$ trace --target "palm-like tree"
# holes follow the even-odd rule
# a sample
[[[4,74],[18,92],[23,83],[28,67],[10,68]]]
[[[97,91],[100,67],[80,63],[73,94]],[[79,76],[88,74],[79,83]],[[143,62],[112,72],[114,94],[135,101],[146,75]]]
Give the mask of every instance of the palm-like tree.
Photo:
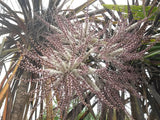
[[[61,21],[57,24],[56,14],[62,15],[70,20],[79,19],[81,23],[94,19],[94,23],[99,31],[103,30],[108,23],[111,27],[105,31],[107,36],[110,38],[114,36],[116,32],[114,28],[120,20],[123,20],[122,13],[118,11],[119,19],[114,12],[106,7],[102,9],[97,9],[94,11],[88,11],[87,14],[75,15],[97,0],[90,0],[82,5],[72,10],[63,10],[63,6],[66,4],[67,0],[62,1],[58,0],[50,0],[47,8],[43,9],[43,2],[40,0],[36,1],[18,0],[17,2],[20,8],[18,12],[4,2],[0,1],[1,8],[0,21],[1,25],[0,32],[1,35],[5,35],[1,44],[0,53],[0,65],[1,69],[6,66],[6,62],[10,61],[10,67],[6,71],[5,75],[1,82],[0,91],[0,105],[5,104],[3,111],[3,120],[17,120],[38,118],[41,119],[41,113],[47,120],[54,119],[59,119],[65,116],[65,119],[84,119],[90,116],[90,119],[99,119],[103,120],[107,119],[111,120],[116,119],[124,120],[129,118],[126,112],[113,109],[105,104],[100,104],[99,100],[95,99],[95,92],[87,92],[83,95],[83,99],[77,100],[80,95],[75,95],[72,101],[70,110],[65,114],[61,113],[61,117],[56,110],[57,106],[53,107],[51,101],[53,96],[51,90],[45,90],[45,94],[44,97],[38,97],[38,89],[48,88],[54,78],[49,77],[45,84],[34,80],[38,80],[41,75],[37,74],[38,68],[41,68],[48,63],[43,63],[45,58],[40,56],[45,56],[44,48],[49,47],[46,40],[42,35],[48,33],[57,35],[57,33],[60,29]],[[133,7],[128,5],[128,18],[130,26],[127,29],[128,33],[132,33],[133,29],[135,29],[143,34],[152,36],[152,39],[147,39],[137,50],[138,51],[142,51],[152,42],[157,42],[146,54],[142,60],[130,61],[130,64],[144,76],[140,77],[141,81],[136,87],[138,92],[142,94],[145,97],[141,98],[124,91],[120,93],[115,91],[113,95],[121,97],[121,102],[125,105],[129,103],[131,107],[131,112],[134,119],[140,120],[144,119],[144,113],[150,120],[155,119],[160,119],[159,112],[160,105],[159,84],[160,86],[159,77],[159,41],[159,22],[160,14],[155,12],[152,20],[144,18],[143,20],[135,20],[131,7]],[[143,11],[146,16],[144,17],[150,17],[152,13],[153,8],[158,7],[159,1],[143,0]],[[87,65],[98,61],[91,56],[83,62]],[[95,115],[93,109],[95,105],[100,105],[98,114]],[[60,93],[55,95],[55,101],[59,102],[61,98]],[[138,0],[132,0],[132,4],[138,6]],[[145,13],[145,7],[151,6],[148,13]],[[31,65],[37,66],[34,70],[29,70]],[[109,69],[113,70],[115,69],[112,64]],[[24,57],[28,57],[29,62],[26,62]],[[92,98],[95,100],[92,104],[90,102]],[[106,4],[101,0],[100,0],[100,4]],[[105,13],[111,14],[109,18]],[[102,21],[98,16],[99,14],[103,19]],[[35,56],[31,53],[29,54],[30,51],[34,52]],[[26,83],[25,80],[32,80]],[[45,108],[46,113],[42,112]],[[145,27],[151,25],[151,27],[147,28]],[[126,98],[125,95],[131,95]],[[98,83],[95,84],[100,88]],[[117,3],[113,0],[113,4]],[[143,25],[139,24],[143,22]],[[28,67],[24,66],[28,64]],[[43,107],[47,105],[47,108]],[[37,62],[38,60],[42,62]],[[38,47],[42,47],[42,49]]]

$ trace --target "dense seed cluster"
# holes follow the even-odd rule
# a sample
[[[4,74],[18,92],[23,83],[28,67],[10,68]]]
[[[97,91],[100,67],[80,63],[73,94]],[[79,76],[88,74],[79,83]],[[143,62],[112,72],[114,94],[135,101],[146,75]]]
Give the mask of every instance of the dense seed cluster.
[[[41,74],[41,78],[31,80],[34,82],[40,81],[48,87],[40,90],[53,91],[53,96],[57,97],[58,104],[58,108],[60,108],[61,112],[67,110],[69,107],[70,102],[76,94],[84,105],[89,106],[84,99],[85,93],[86,95],[88,91],[94,93],[99,100],[104,103],[110,107],[120,109],[124,109],[123,103],[121,101],[118,91],[123,91],[127,90],[138,96],[138,94],[133,87],[137,82],[139,78],[139,76],[134,69],[129,63],[132,60],[137,60],[142,57],[146,50],[139,51],[137,50],[141,45],[141,41],[145,39],[143,35],[138,33],[138,31],[126,32],[126,25],[122,23],[118,25],[117,30],[112,37],[106,36],[104,32],[108,29],[103,27],[103,30],[97,32],[96,26],[91,23],[87,18],[84,25],[78,21],[72,21],[65,18],[61,16],[57,16],[56,21],[58,30],[52,30],[52,32],[41,35],[47,42],[43,44],[36,45],[36,50],[42,54],[40,55],[34,50],[28,51],[24,53],[26,57],[22,66],[24,69],[34,73]],[[41,68],[37,68],[27,60],[27,58],[31,59],[38,63],[42,65]],[[54,79],[52,81],[48,78],[52,77]]]

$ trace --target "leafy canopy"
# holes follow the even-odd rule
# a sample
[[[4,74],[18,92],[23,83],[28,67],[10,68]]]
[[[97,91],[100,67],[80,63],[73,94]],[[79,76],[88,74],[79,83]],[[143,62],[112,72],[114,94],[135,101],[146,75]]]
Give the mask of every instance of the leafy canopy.
[[[133,16],[135,20],[140,20],[145,18],[145,15],[143,10],[143,6],[142,5],[138,6],[134,5],[130,5],[130,8],[132,12]],[[124,16],[128,15],[128,5],[113,5],[103,4],[103,8],[104,7],[110,10],[114,10],[122,12],[126,13],[124,15]],[[151,7],[152,6],[145,6],[145,11],[147,16],[148,15],[154,13],[156,13],[156,12],[158,9],[158,7],[153,7],[153,10],[151,10]],[[148,19],[150,20],[154,20],[155,16],[154,14],[153,16]],[[149,12],[151,11],[151,13]]]

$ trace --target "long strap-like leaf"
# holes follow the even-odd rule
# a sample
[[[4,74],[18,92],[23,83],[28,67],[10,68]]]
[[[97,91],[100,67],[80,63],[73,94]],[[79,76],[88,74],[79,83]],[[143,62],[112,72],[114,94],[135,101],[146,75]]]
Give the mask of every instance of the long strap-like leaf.
[[[9,85],[11,84],[9,84],[12,80],[18,68],[23,57],[22,55],[21,55],[14,69],[12,74],[11,75],[8,79],[5,85],[0,92],[0,107],[1,109],[1,105],[3,101],[6,96],[8,89],[9,91]]]
[[[78,13],[82,11],[88,6],[95,2],[97,0],[88,0],[88,1],[74,9],[74,10],[67,15],[65,16],[68,17],[73,16],[73,15]]]

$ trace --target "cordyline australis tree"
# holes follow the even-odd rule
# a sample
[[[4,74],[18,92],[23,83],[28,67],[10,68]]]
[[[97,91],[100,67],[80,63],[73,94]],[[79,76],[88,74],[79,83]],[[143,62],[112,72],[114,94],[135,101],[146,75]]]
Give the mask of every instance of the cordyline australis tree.
[[[11,61],[11,65],[4,78],[1,83],[0,90],[0,107],[6,97],[5,106],[3,112],[3,120],[23,120],[30,119],[43,119],[42,117],[47,116],[44,118],[48,120],[55,119],[83,119],[90,113],[91,115],[89,119],[98,119],[105,120],[106,118],[110,120],[115,119],[121,119],[119,120],[129,119],[125,105],[129,101],[131,104],[132,116],[136,119],[144,119],[144,112],[151,118],[154,118],[147,112],[150,104],[153,112],[159,108],[154,106],[158,103],[158,96],[156,92],[150,94],[147,90],[153,91],[153,87],[143,87],[148,85],[144,83],[146,82],[146,75],[145,71],[150,69],[149,68],[141,69],[146,63],[142,60],[146,60],[159,52],[157,50],[150,54],[149,54],[145,53],[153,46],[149,43],[153,34],[153,29],[147,29],[150,30],[146,32],[147,25],[153,23],[146,17],[138,21],[134,20],[129,4],[128,7],[128,20],[124,20],[121,12],[118,12],[120,20],[115,16],[113,12],[106,7],[103,9],[97,10],[90,12],[84,9],[96,0],[90,0],[78,7],[70,11],[66,10],[62,11],[63,7],[67,1],[62,2],[58,1],[49,0],[49,4],[47,9],[43,9],[43,2],[37,1],[18,0],[21,9],[20,12],[15,11],[2,1],[0,3],[3,10],[0,16],[0,22],[2,25],[0,31],[0,35],[7,34],[1,45],[1,64],[5,63],[7,60]],[[153,2],[151,4],[150,12],[145,16],[150,16],[152,9],[158,4]],[[93,107],[97,104],[98,106],[98,113],[94,114]],[[82,10],[86,12],[81,15],[74,15]],[[112,18],[110,18],[104,14],[105,11],[110,14]],[[126,93],[131,95],[127,100],[124,96]],[[97,13],[102,16],[103,20],[98,19]],[[148,104],[147,100],[157,102]],[[156,15],[154,22],[155,25],[156,23],[158,15]],[[101,0],[99,0],[101,4],[105,3]],[[157,37],[151,40],[157,41]],[[158,112],[156,112],[156,118],[158,118]],[[91,103],[91,98],[95,102]],[[150,4],[146,1],[145,5]],[[19,14],[23,15],[22,19]],[[140,96],[144,94],[144,98]],[[143,57],[146,54],[148,56]],[[114,0],[112,1],[116,4]],[[155,99],[152,98],[153,95]]]
[[[90,22],[88,17],[85,18],[84,25],[77,20],[72,22],[64,17],[60,16],[56,16],[56,20],[57,28],[50,25],[50,32],[45,32],[47,33],[41,35],[42,39],[46,40],[42,43],[34,44],[36,49],[26,50],[24,49],[22,52],[24,56],[20,66],[23,69],[41,76],[40,78],[25,80],[31,82],[40,83],[41,88],[39,86],[33,92],[39,92],[41,99],[43,99],[49,96],[51,100],[56,95],[58,104],[57,109],[60,108],[61,115],[64,120],[66,118],[67,112],[70,106],[71,100],[78,96],[78,98],[91,112],[91,105],[85,101],[85,95],[89,93],[95,94],[95,99],[102,104],[104,104],[111,108],[125,110],[124,106],[118,93],[120,91],[130,91],[134,95],[139,96],[134,87],[139,81],[140,76],[130,64],[131,61],[140,59],[144,54],[148,48],[140,51],[137,49],[142,45],[142,41],[148,40],[149,37],[143,36],[143,29],[137,30],[128,31],[125,21],[117,25],[117,32],[114,33],[112,37],[107,36],[104,31],[108,26],[103,28],[102,30],[98,30],[98,28]],[[33,62],[44,67],[39,68],[33,64]]]

